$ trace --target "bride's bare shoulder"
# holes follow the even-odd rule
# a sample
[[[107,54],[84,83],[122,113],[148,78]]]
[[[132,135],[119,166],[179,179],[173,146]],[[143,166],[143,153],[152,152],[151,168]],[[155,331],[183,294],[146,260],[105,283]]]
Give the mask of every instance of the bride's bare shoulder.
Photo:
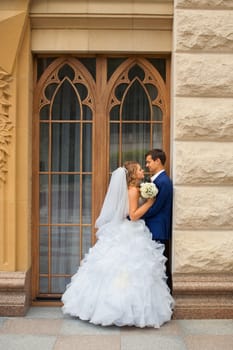
[[[135,186],[129,186],[128,190],[129,194],[134,195],[138,195],[139,191],[139,188]]]

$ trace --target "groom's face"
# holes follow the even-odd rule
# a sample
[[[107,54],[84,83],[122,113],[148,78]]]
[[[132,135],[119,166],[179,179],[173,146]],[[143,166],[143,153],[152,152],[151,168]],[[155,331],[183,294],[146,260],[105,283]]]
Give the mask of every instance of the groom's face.
[[[157,159],[155,160],[152,159],[151,155],[148,155],[146,158],[146,166],[148,169],[150,173],[155,174],[157,171],[158,165],[158,161]]]

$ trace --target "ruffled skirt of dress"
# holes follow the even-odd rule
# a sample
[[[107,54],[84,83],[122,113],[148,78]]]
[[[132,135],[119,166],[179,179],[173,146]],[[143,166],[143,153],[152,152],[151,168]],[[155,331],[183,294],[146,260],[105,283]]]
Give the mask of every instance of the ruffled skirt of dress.
[[[126,220],[114,226],[107,224],[98,231],[98,241],[89,251],[83,260],[76,274],[72,277],[71,281],[62,297],[62,301],[64,305],[62,309],[63,313],[78,317],[83,320],[87,320],[95,324],[99,324],[104,326],[111,325],[123,326],[152,327],[158,328],[164,323],[171,319],[174,302],[166,282],[165,265],[166,259],[163,254],[164,245],[152,240],[151,235],[143,220],[133,222]]]

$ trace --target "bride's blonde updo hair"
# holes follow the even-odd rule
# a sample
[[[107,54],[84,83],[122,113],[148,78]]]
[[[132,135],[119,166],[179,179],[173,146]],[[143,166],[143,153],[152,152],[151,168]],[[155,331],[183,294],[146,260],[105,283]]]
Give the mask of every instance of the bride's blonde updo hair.
[[[139,182],[136,176],[136,171],[137,173],[139,163],[135,161],[126,161],[123,166],[127,170],[126,173],[127,186],[139,186]]]

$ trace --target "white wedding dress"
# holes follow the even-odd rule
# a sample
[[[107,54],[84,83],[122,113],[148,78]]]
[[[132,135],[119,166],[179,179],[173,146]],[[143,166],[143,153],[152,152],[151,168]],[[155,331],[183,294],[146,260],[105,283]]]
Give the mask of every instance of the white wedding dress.
[[[98,240],[83,260],[76,274],[72,277],[71,281],[62,297],[63,307],[63,313],[78,317],[83,320],[87,320],[92,323],[105,326],[110,325],[124,326],[151,327],[159,328],[164,323],[171,319],[174,302],[166,282],[165,265],[166,259],[163,254],[164,246],[152,240],[151,234],[143,220],[130,221],[126,218],[128,201],[125,175],[125,170],[119,167],[113,174],[100,216],[97,220],[98,229],[97,234]],[[121,190],[119,192],[119,181]]]

